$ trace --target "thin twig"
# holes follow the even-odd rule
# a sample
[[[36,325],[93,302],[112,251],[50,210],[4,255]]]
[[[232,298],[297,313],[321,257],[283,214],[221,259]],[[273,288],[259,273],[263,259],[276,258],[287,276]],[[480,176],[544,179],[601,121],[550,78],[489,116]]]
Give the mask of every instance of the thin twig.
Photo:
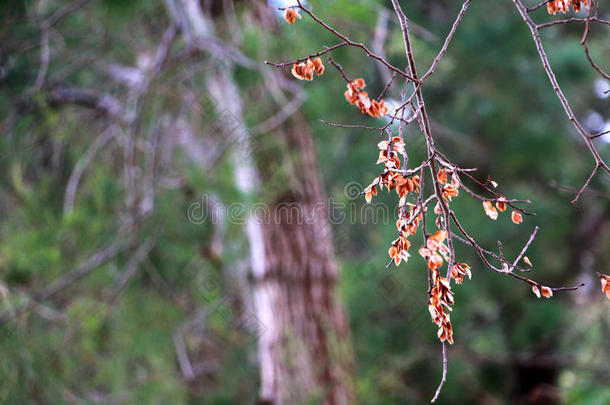
[[[567,19],[550,21],[550,22],[539,24],[535,26],[539,30],[553,26],[557,25],[573,23],[587,23],[587,18],[576,18],[575,17]],[[597,17],[592,17],[588,19],[590,22],[600,23],[598,24],[606,25],[610,26],[610,21],[604,20]]]
[[[537,5],[533,7],[527,8],[526,10],[528,13],[536,10],[542,7],[548,3],[549,1],[553,1],[551,0],[544,0]]]
[[[450,43],[454,35],[457,30],[457,28],[466,12],[466,11],[472,0],[466,0],[463,4],[461,9],[456,18],[448,35],[445,40],[443,45],[441,49],[428,70],[422,77],[421,80],[425,81],[427,77],[431,76],[434,72],[436,67],[447,50]]]
[[[444,341],[442,344],[442,377],[437,389],[430,403],[434,403],[437,399],[441,391],[446,380],[447,372],[447,363],[448,365],[447,354],[446,344]]]
[[[572,204],[576,206],[578,201],[580,197],[588,186],[590,182],[600,167],[601,166],[597,163],[589,176],[583,185],[579,190],[574,198],[571,202]]]
[[[277,68],[292,66],[299,63],[321,56],[341,47],[349,45],[346,41],[341,43],[337,44],[330,47],[324,47],[324,50],[311,54],[306,57],[295,60],[290,62],[274,63],[267,61],[264,63]]]
[[[540,227],[536,226],[534,230],[530,236],[527,243],[525,244],[520,253],[515,259],[513,263],[508,270],[508,272],[512,272],[516,267],[518,262],[522,259],[526,252],[529,248],[535,237]]]
[[[320,120],[321,122],[325,124],[333,127],[337,127],[353,129],[362,129],[366,130],[379,131],[384,129],[382,128],[376,127],[372,127],[360,125],[344,124],[338,124],[330,122],[324,120]]]
[[[390,79],[382,91],[377,98],[378,101],[382,99],[383,98],[385,94],[391,86],[396,76],[396,72],[393,72],[393,73]]]
[[[344,71],[344,70],[340,64],[334,61],[330,55],[329,54],[327,58],[329,62],[329,63],[338,70],[342,78],[345,82],[350,83],[351,81],[352,80],[348,78]]]

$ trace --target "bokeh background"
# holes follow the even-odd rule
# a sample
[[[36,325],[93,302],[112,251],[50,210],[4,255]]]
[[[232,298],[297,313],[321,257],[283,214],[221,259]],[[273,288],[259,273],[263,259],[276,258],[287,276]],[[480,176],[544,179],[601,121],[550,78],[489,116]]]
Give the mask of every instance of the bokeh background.
[[[377,133],[329,126],[319,120],[375,126],[384,121],[364,116],[344,100],[345,83],[327,62],[327,73],[310,83],[293,80],[288,68],[276,69],[262,63],[291,61],[337,43],[335,38],[305,16],[294,25],[284,24],[279,1],[142,0],[8,0],[0,3],[0,404],[257,404],[261,379],[257,345],[270,326],[257,313],[247,219],[254,203],[263,211],[279,201],[322,201],[332,208],[331,237],[310,229],[308,247],[336,263],[337,279],[327,287],[347,320],[342,339],[348,347],[350,384],[360,404],[412,404],[429,402],[441,377],[441,348],[427,311],[425,262],[414,254],[408,263],[386,269],[388,247],[395,236],[394,215],[395,195],[380,195],[375,213],[362,215],[365,202],[357,193],[377,175]],[[594,166],[592,159],[568,121],[542,69],[530,35],[510,1],[473,1],[448,51],[424,90],[438,148],[463,167],[476,167],[481,181],[490,176],[507,196],[532,200],[531,210],[538,214],[516,227],[505,214],[495,222],[484,216],[480,203],[462,194],[452,206],[483,247],[495,250],[500,239],[509,258],[517,254],[535,226],[542,228],[528,254],[534,266],[531,276],[547,285],[586,284],[578,291],[558,294],[550,300],[538,300],[525,285],[486,270],[468,247],[457,246],[458,256],[473,267],[473,279],[454,289],[456,302],[452,316],[456,343],[450,347],[448,379],[439,404],[610,404],[610,304],[601,293],[595,271],[607,273],[610,266],[610,189],[607,175],[597,175],[576,208],[569,203]],[[578,117],[592,133],[610,129],[609,83],[590,67],[580,43],[582,24],[550,27],[542,35],[552,66]],[[322,18],[355,40],[371,44],[397,66],[405,65],[401,34],[389,2],[378,0],[313,0],[307,4]],[[462,4],[448,0],[401,1],[410,19],[418,70],[428,69]],[[343,48],[332,53],[350,78],[364,77],[370,94],[379,94],[387,74],[357,49]],[[607,27],[594,25],[588,39],[593,57],[601,67],[610,67],[610,36]],[[422,136],[414,125],[405,132],[410,162],[419,162],[426,155]],[[275,239],[259,234],[281,259],[283,250],[299,249],[298,241]],[[610,136],[595,140],[601,155],[610,160]],[[538,23],[562,17],[546,15],[544,8],[532,14]],[[399,83],[386,94],[386,100],[400,99]],[[600,16],[609,19],[610,5],[600,0]],[[300,261],[289,268],[298,274]]]

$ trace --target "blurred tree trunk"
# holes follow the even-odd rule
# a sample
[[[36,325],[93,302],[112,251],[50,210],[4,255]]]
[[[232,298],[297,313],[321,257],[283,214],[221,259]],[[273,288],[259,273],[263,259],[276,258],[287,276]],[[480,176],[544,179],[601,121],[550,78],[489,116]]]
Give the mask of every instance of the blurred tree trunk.
[[[260,404],[291,405],[315,403],[324,404],[354,404],[351,374],[353,369],[348,327],[343,310],[335,298],[337,271],[329,222],[327,201],[321,185],[312,137],[307,124],[300,116],[286,122],[276,129],[271,142],[281,150],[261,150],[249,137],[243,121],[243,105],[238,87],[232,77],[232,68],[228,61],[208,78],[208,89],[215,100],[218,114],[226,113],[236,121],[226,125],[227,136],[238,134],[231,146],[235,167],[236,186],[244,193],[259,192],[266,205],[248,219],[247,232],[251,254],[253,309],[258,325],[258,353],[261,383]],[[259,182],[264,186],[257,190]]]
[[[275,185],[276,189],[265,190],[269,196],[269,216],[262,222],[262,234],[264,241],[264,266],[254,273],[254,297],[258,315],[267,329],[261,336],[259,348],[262,380],[262,398],[274,404],[301,404],[315,399],[315,403],[332,404],[354,403],[350,381],[351,359],[348,328],[343,311],[334,297],[337,278],[337,268],[334,257],[325,196],[321,187],[311,134],[305,121],[299,117],[277,130],[277,135],[284,144],[285,153],[274,154],[276,162],[266,159],[266,165],[274,170],[262,170],[268,184]],[[287,172],[278,174],[277,166],[272,163],[277,163]]]

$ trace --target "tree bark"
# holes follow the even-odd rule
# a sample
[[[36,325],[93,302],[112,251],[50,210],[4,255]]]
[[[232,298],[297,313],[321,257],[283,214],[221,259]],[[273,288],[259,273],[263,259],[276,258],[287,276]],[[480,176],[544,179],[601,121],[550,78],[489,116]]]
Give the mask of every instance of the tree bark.
[[[284,167],[288,166],[291,178],[278,189],[265,191],[271,194],[266,218],[259,217],[264,248],[264,265],[254,269],[253,285],[255,305],[259,318],[266,329],[260,336],[259,349],[261,373],[261,398],[271,404],[346,404],[355,402],[350,377],[352,370],[348,326],[342,309],[335,296],[338,273],[334,255],[327,208],[319,177],[311,134],[303,119],[297,118],[280,128],[277,134],[286,144],[289,153],[276,154]],[[267,180],[269,184],[278,184],[273,177]]]

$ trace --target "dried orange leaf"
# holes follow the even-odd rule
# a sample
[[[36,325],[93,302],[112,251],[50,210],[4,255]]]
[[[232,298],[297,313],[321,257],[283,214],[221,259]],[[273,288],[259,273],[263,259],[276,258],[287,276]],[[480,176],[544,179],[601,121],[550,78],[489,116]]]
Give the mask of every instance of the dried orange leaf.
[[[483,203],[482,204],[486,215],[490,217],[493,220],[497,220],[498,214],[497,210],[495,209],[490,201],[483,201]]]
[[[442,184],[445,184],[447,181],[447,175],[445,170],[444,169],[440,169],[437,175],[437,176],[438,181]]]
[[[320,76],[321,75],[324,73],[325,68],[320,58],[318,57],[317,57],[312,60],[312,61],[316,75]]]
[[[307,61],[296,64],[296,62],[293,66],[292,71],[293,76],[301,80],[305,80],[309,81],[313,80],[314,70],[314,66],[313,62],[308,58]]]
[[[507,206],[507,204],[503,201],[504,199],[504,197],[502,196],[498,198],[501,200],[496,202],[496,206],[499,211],[503,212],[506,210]]]
[[[542,285],[540,290],[543,297],[544,296],[546,298],[551,298],[553,295],[552,289],[548,287]]]
[[[284,15],[284,18],[287,23],[290,24],[294,23],[296,20],[296,18],[300,19],[302,18],[298,11],[295,9],[291,8],[287,8]]]
[[[541,295],[540,291],[536,285],[532,285],[532,290],[535,295],[539,298],[541,297]]]
[[[434,233],[431,237],[430,235],[430,239],[434,240],[440,243],[444,241],[447,238],[448,234],[446,230],[440,230]]]
[[[512,211],[511,218],[512,222],[516,224],[520,224],[523,220],[522,215],[518,212],[516,211]]]

